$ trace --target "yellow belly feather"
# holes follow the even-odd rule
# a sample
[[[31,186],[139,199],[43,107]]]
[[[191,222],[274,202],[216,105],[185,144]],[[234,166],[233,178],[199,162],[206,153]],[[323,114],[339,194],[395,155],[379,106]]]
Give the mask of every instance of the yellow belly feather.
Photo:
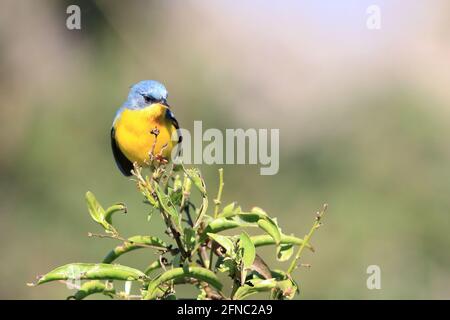
[[[177,130],[172,123],[165,115],[167,107],[160,104],[153,104],[143,109],[135,110],[125,109],[115,123],[115,139],[120,149],[131,162],[136,162],[142,166],[149,162],[149,153],[153,146],[155,137],[152,133],[153,129],[157,128],[159,132],[154,150],[154,155],[158,155],[165,144],[167,145],[162,154],[165,158],[170,159],[171,151],[177,142],[171,140],[172,133]]]

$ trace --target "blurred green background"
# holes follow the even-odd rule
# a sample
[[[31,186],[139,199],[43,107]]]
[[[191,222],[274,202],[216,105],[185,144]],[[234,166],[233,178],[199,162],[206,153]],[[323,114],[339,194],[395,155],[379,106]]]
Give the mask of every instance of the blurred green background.
[[[110,151],[109,132],[116,109],[124,102],[130,85],[142,79],[158,79],[169,89],[169,101],[182,127],[192,129],[194,120],[203,120],[203,128],[280,128],[280,172],[274,176],[259,176],[259,166],[225,165],[224,202],[238,201],[245,209],[257,205],[278,218],[285,233],[305,234],[311,226],[315,212],[326,201],[330,206],[322,228],[313,237],[317,253],[305,255],[303,262],[313,264],[311,269],[300,269],[295,272],[303,293],[298,298],[389,299],[450,298],[450,147],[449,129],[450,93],[450,5],[445,1],[252,1],[238,4],[225,1],[24,1],[2,0],[0,4],[0,151],[0,299],[61,299],[72,293],[58,282],[28,289],[26,283],[57,266],[70,262],[98,262],[117,243],[112,240],[87,238],[87,232],[101,231],[91,220],[84,203],[84,192],[92,190],[104,206],[123,200],[129,207],[128,216],[117,216],[115,221],[124,236],[144,233],[163,236],[158,216],[146,223],[147,211],[133,185],[117,171]],[[119,262],[143,269],[154,257],[144,249],[120,258]],[[66,29],[66,6],[76,3],[80,6],[82,30]],[[366,8],[373,3],[381,7],[381,30],[368,30]],[[382,290],[368,290],[366,268],[370,265],[380,265]],[[201,166],[210,194],[216,194],[218,166]],[[286,269],[288,264],[276,263],[274,250],[262,251],[269,262]]]

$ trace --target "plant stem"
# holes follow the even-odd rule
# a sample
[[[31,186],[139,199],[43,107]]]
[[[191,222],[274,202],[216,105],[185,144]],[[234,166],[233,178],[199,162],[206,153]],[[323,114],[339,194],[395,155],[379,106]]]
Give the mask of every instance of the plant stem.
[[[211,241],[210,255],[209,260],[209,264],[208,266],[210,270],[213,270],[213,261],[215,246],[213,241]]]
[[[221,202],[221,198],[224,184],[223,179],[223,168],[220,168],[219,171],[219,187],[217,196],[215,200],[214,199],[215,205],[214,218],[216,218],[219,212],[219,210]]]
[[[193,221],[189,210],[190,206],[188,201],[184,207],[184,210],[186,213],[189,225],[192,227],[194,226],[194,222]],[[207,267],[204,257],[204,253],[205,249],[203,248],[199,248],[201,249],[198,252],[198,256],[201,263],[206,269]],[[191,253],[192,256],[194,254],[196,250],[194,249]],[[203,249],[203,251],[201,250]]]
[[[219,168],[219,187],[216,199],[214,199],[215,206],[214,213],[214,218],[217,218],[217,216],[219,212],[224,183],[223,180],[223,168]],[[212,270],[213,261],[214,255],[214,247],[212,242],[211,245],[210,255],[209,262],[209,269]]]
[[[186,213],[186,214],[188,221],[189,224],[192,228],[194,225],[194,223],[191,215],[190,212],[189,202],[188,201],[184,208],[184,210]]]
[[[239,281],[235,279],[233,281],[233,285],[232,290],[230,295],[230,299],[233,300],[234,298],[234,296],[236,292],[240,285],[240,281]]]
[[[304,249],[309,242],[309,241],[316,229],[318,229],[321,225],[321,219],[327,208],[327,204],[325,204],[320,212],[317,212],[316,216],[315,221],[309,233],[304,237],[303,242],[300,246],[296,255],[294,259],[291,263],[287,271],[287,274],[290,275],[298,265],[298,260],[299,260]]]
[[[180,233],[173,227],[172,222],[168,216],[163,208],[161,201],[158,196],[154,194],[155,199],[158,201],[158,204],[161,214],[166,225],[170,230],[176,242],[181,254],[182,260],[189,257],[184,247],[180,237]]]

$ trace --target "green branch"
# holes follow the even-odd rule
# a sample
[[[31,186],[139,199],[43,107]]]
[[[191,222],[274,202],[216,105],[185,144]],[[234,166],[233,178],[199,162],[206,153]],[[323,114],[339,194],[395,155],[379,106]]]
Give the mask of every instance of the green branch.
[[[329,205],[325,204],[322,209],[322,211],[316,213],[316,216],[315,221],[309,233],[304,237],[303,242],[300,246],[297,253],[295,257],[291,263],[287,271],[287,274],[290,275],[296,269],[298,264],[298,260],[299,260],[305,247],[306,247],[315,231],[316,230],[320,227],[322,223],[321,222],[322,217],[326,210],[328,206]]]

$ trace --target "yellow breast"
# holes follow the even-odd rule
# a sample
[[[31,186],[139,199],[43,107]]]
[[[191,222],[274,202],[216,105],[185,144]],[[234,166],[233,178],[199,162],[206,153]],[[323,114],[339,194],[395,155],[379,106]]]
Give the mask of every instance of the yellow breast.
[[[125,109],[114,123],[115,133],[115,138],[118,145],[123,154],[132,162],[136,162],[142,166],[149,162],[149,153],[151,152],[155,139],[155,135],[151,133],[156,127],[159,131],[154,149],[154,155],[162,154],[163,157],[170,159],[171,151],[177,142],[171,140],[172,134],[176,129],[170,120],[166,116],[167,107],[160,104],[153,104],[145,108],[137,110]]]

